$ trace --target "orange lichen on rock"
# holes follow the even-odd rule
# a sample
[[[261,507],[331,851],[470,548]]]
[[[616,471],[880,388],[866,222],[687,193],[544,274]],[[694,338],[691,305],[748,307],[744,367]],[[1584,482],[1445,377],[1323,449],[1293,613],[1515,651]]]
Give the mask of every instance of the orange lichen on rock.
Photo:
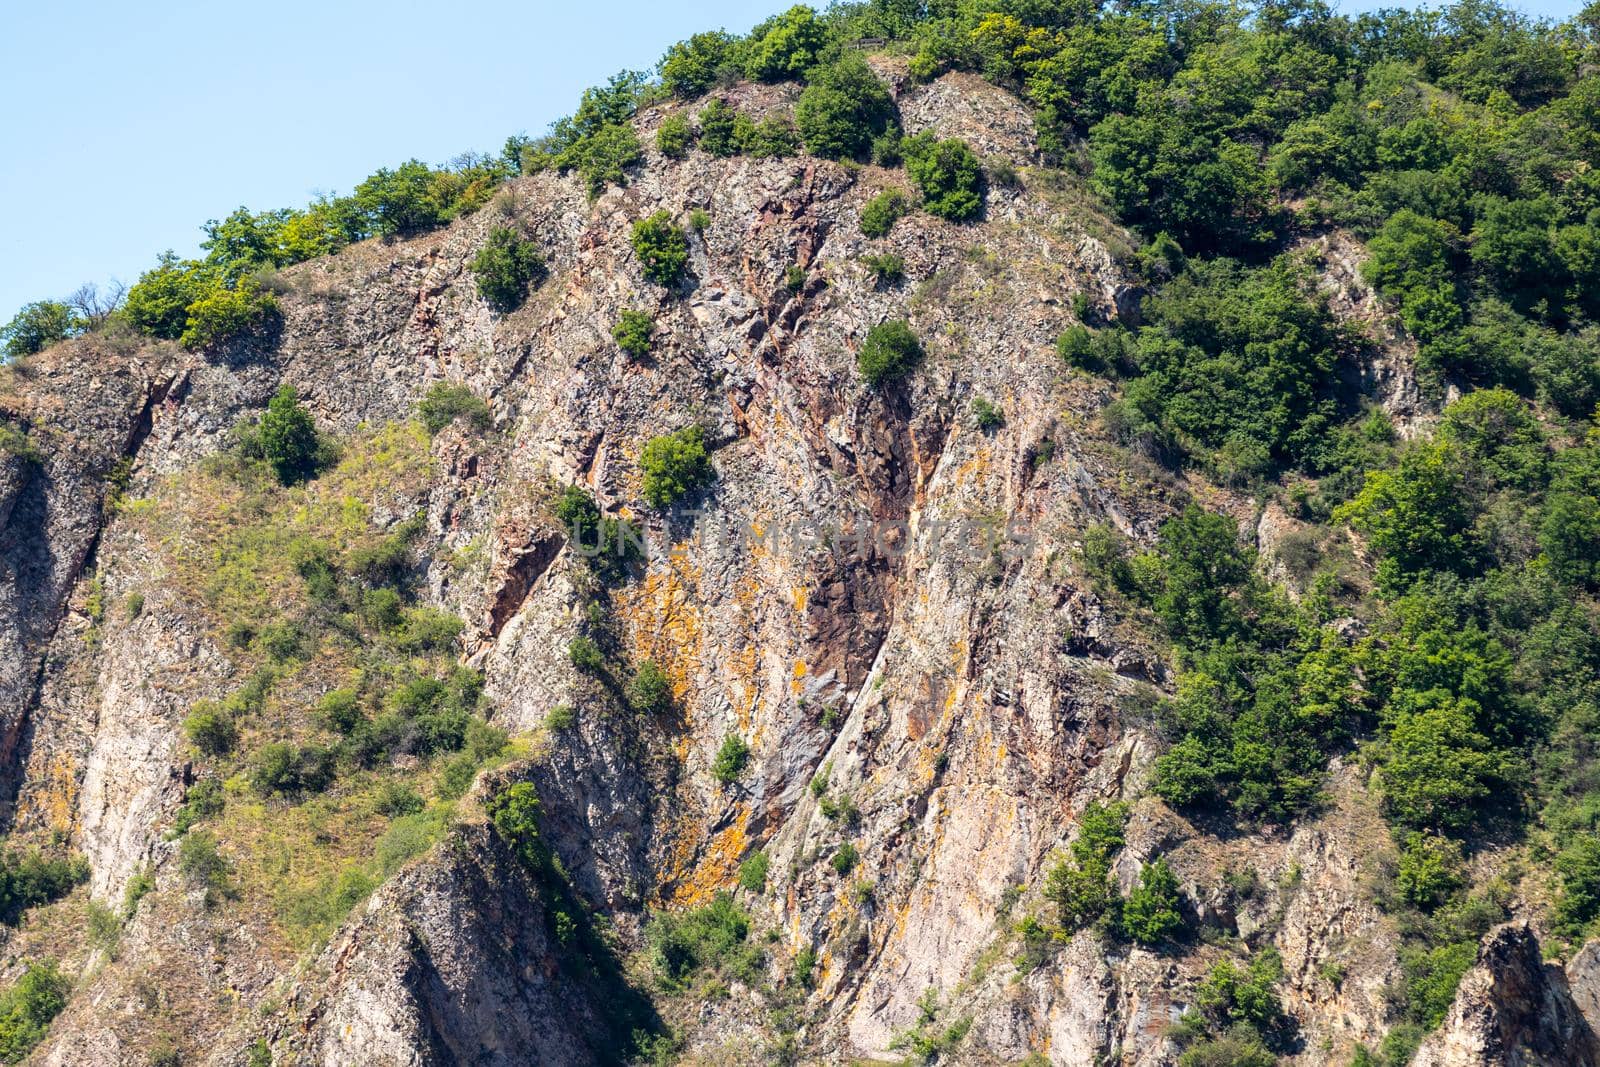
[[[691,870],[686,863],[675,869],[671,905],[681,907],[695,907],[708,903],[717,891],[730,887],[736,879],[748,845],[747,830],[750,810],[741,804],[731,825],[711,838],[697,854],[693,851],[691,838],[686,833],[677,844],[690,846],[682,857],[685,862],[692,857],[695,861]],[[680,860],[679,848],[674,848],[674,861]]]

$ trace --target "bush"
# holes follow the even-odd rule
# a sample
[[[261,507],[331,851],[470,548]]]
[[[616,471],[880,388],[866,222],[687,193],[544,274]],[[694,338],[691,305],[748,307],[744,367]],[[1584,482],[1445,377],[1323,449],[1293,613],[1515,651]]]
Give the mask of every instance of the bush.
[[[623,310],[618,321],[612,328],[611,332],[614,339],[622,350],[634,359],[642,359],[649,354],[654,326],[654,319],[647,311],[633,310]]]
[[[640,162],[643,157],[642,148],[631,126],[625,122],[606,123],[572,145],[564,155],[563,165],[575,166],[585,182],[586,189],[591,199],[597,197],[608,184],[625,185],[627,169]]]
[[[161,257],[156,268],[144,273],[128,293],[123,312],[130,324],[143,333],[169,340],[178,340],[184,332],[188,319],[188,307],[207,294],[210,286],[199,265],[192,261],[181,261],[170,250]]]
[[[632,232],[632,247],[648,279],[664,286],[672,286],[679,280],[688,261],[687,238],[683,231],[672,223],[671,218],[664,209],[634,224]]]
[[[487,403],[466,386],[440,382],[434,384],[418,406],[417,411],[422,424],[430,435],[435,435],[458,419],[464,419],[474,430],[483,431],[492,427],[492,415]]]
[[[786,119],[779,116],[768,116],[757,123],[740,113],[735,122],[735,136],[739,150],[748,155],[759,158],[783,158],[793,154],[798,144],[794,126]]]
[[[647,502],[658,508],[667,507],[687,494],[709,483],[715,476],[704,443],[704,429],[697,424],[672,433],[656,437],[647,442],[641,453],[642,493]]]
[[[514,230],[504,227],[497,227],[491,230],[485,243],[469,266],[475,276],[478,293],[499,312],[512,312],[524,302],[530,288],[545,274],[545,261],[536,244],[523,238]]]
[[[47,856],[36,850],[21,852],[8,850],[0,854],[0,923],[10,926],[16,926],[27,909],[59,899],[88,878],[89,870],[87,863],[78,856]]]
[[[872,238],[881,238],[888,235],[897,221],[909,212],[909,204],[905,194],[897,189],[888,189],[876,195],[864,205],[861,211],[860,227],[863,235]]]
[[[562,704],[552,707],[545,717],[545,725],[552,730],[564,730],[572,728],[577,723],[577,711],[570,705]]]
[[[263,457],[272,468],[280,484],[289,485],[308,479],[316,473],[321,451],[321,442],[310,412],[300,403],[294,386],[285,384],[274,394],[260,423],[258,440]]]
[[[191,744],[203,754],[213,757],[224,756],[233,750],[238,738],[238,731],[232,715],[214,701],[206,700],[198,703],[184,722],[184,730]]]
[[[202,778],[186,791],[184,803],[178,810],[172,831],[174,836],[180,837],[187,833],[196,823],[222,813],[226,804],[225,794],[221,784],[216,778]]]
[[[1115,920],[1119,898],[1110,878],[1111,857],[1123,846],[1126,809],[1121,805],[1106,806],[1092,801],[1078,819],[1078,835],[1069,847],[1069,857],[1056,864],[1047,874],[1042,896],[1055,905],[1060,924],[1069,931],[1081,929],[1105,918]]]
[[[877,388],[910,372],[923,357],[921,344],[904,320],[892,320],[875,326],[870,329],[858,355],[858,369],[871,388]]]
[[[1445,903],[1466,885],[1464,864],[1461,847],[1458,843],[1436,835],[1413,832],[1407,836],[1401,855],[1396,881],[1402,899],[1413,906],[1430,911]]]
[[[739,147],[736,133],[738,113],[721,98],[714,98],[698,113],[697,120],[700,128],[698,143],[701,150],[714,157],[727,157],[737,154]]]
[[[725,738],[714,760],[712,767],[713,776],[721,783],[725,785],[731,784],[741,776],[748,763],[751,751],[747,743],[736,734],[729,734]]]
[[[569,659],[573,666],[583,673],[598,674],[604,670],[605,657],[596,643],[588,637],[578,636],[569,643]]]
[[[1265,1034],[1276,1028],[1284,1015],[1274,987],[1282,975],[1282,959],[1274,948],[1258,950],[1244,969],[1227,959],[1219,960],[1194,992],[1195,1005],[1220,1029],[1242,1024],[1258,1034]]]
[[[893,104],[887,89],[859,54],[849,53],[831,66],[816,71],[797,102],[795,113],[798,130],[807,150],[814,155],[829,159],[863,158],[869,153],[875,140],[889,129],[893,121]]]
[[[745,859],[740,865],[739,880],[740,886],[749,891],[757,893],[764,892],[770,864],[770,860],[765,850],[759,850]]]
[[[661,154],[671,159],[680,160],[686,157],[694,140],[693,132],[687,118],[681,115],[670,115],[663,119],[657,131],[657,147]]]
[[[179,864],[182,875],[192,884],[205,890],[207,903],[213,903],[218,895],[227,893],[231,874],[231,865],[221,853],[215,836],[205,831],[194,831],[184,836],[179,851]]]
[[[278,302],[272,294],[260,291],[250,281],[241,281],[236,289],[214,287],[187,306],[184,328],[179,337],[179,344],[191,351],[213,350],[239,335],[255,329],[279,313]]]
[[[1148,946],[1156,945],[1172,937],[1182,929],[1183,921],[1179,908],[1178,882],[1164,859],[1158,859],[1141,867],[1139,884],[1129,893],[1122,910],[1123,928],[1136,943]]]
[[[853,843],[847,841],[839,846],[831,860],[831,866],[838,875],[842,877],[848,875],[859,864],[859,851]]]
[[[862,261],[874,278],[875,283],[880,285],[897,282],[904,278],[905,270],[905,261],[900,255],[893,253],[870,254],[863,257]]]
[[[695,34],[685,41],[679,42],[670,47],[657,66],[663,89],[681,99],[696,97],[704,92],[728,71],[735,39],[721,30]]]
[[[0,1062],[20,1064],[42,1040],[51,1022],[64,1008],[72,988],[71,982],[52,962],[38,963],[30,961],[15,985],[0,995]]]
[[[365,218],[375,234],[386,237],[410,235],[433,227],[445,222],[446,208],[434,195],[434,174],[425,164],[413,159],[393,170],[382,168],[357,185],[353,193],[353,204]]]
[[[816,65],[827,42],[827,30],[811,8],[797,4],[784,13],[768,20],[751,32],[744,60],[744,72],[751,79],[772,82],[802,77]]]
[[[496,794],[487,805],[490,820],[501,837],[510,845],[524,865],[536,869],[542,866],[545,854],[540,827],[542,805],[535,786],[528,782],[517,782]]]
[[[972,420],[974,427],[983,432],[991,432],[1004,425],[1005,421],[1003,411],[984,397],[978,397],[973,399],[972,408]]]
[[[0,341],[8,358],[17,358],[36,353],[53,344],[72,336],[83,328],[83,322],[72,308],[64,303],[53,301],[41,301],[25,305],[0,331]]]
[[[976,157],[962,140],[957,139],[935,140],[930,132],[926,132],[903,142],[908,174],[921,193],[923,210],[952,221],[971,221],[982,213],[982,169]]]
[[[654,714],[670,709],[673,699],[671,684],[666,675],[651,660],[644,660],[627,686],[625,697],[629,707],[642,714]]]
[[[737,906],[729,894],[719,892],[707,906],[678,914],[658,913],[650,919],[645,931],[653,962],[665,987],[680,990],[702,969],[714,969],[717,973],[752,984],[759,979],[762,956],[760,949],[748,942],[750,923],[748,915]]]

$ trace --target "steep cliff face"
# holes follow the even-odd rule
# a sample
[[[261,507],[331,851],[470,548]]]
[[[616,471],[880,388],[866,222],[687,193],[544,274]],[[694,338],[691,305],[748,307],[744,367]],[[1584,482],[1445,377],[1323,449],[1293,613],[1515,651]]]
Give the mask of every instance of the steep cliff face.
[[[202,1062],[241,1063],[257,1047],[285,1063],[602,1062],[622,1056],[615,991],[651,982],[635,961],[645,909],[705,905],[759,848],[771,862],[764,892],[740,890],[777,977],[814,952],[814,979],[777,1010],[753,990],[662,1007],[693,1056],[738,1063],[788,1035],[807,1062],[891,1057],[927,1032],[958,1033],[945,1051],[962,1062],[1169,1063],[1179,1054],[1170,1032],[1223,943],[1109,950],[1087,933],[1028,966],[1014,928],[1089,801],[1137,798],[1154,750],[1146,709],[1167,680],[1160,648],[1106,610],[1075,552],[1085,528],[1102,522],[1147,543],[1182,491],[1245,515],[1248,505],[1198,481],[1180,486],[1096,428],[1106,386],[1064,367],[1051,350],[1078,293],[1096,318],[1115,319],[1137,305],[1115,227],[1060,175],[1024,170],[1020,185],[991,187],[984,221],[962,227],[915,214],[878,242],[860,235],[860,207],[901,175],[808,158],[671,161],[652,154],[633,182],[589,202],[575,176],[519,178],[494,205],[426,237],[364,245],[286,271],[277,332],[204,359],[167,345],[71,341],[8,373],[0,403],[41,445],[42,466],[0,454],[0,711],[13,833],[66,836],[90,861],[89,887],[9,934],[8,967],[49,950],[78,977],[78,988],[38,1055],[45,1063],[114,1064],[169,1045]],[[547,839],[578,894],[610,919],[616,985],[574,967],[552,936],[547,894],[481,818],[469,814],[426,854],[397,868],[322,946],[295,942],[248,891],[208,904],[168,831],[198,771],[180,725],[196,701],[236,691],[251,671],[206,595],[221,532],[249,519],[205,472],[233,425],[288,382],[360,466],[283,504],[284,523],[345,509],[381,533],[420,510],[423,599],[466,618],[459,659],[484,673],[490,720],[524,742],[510,776],[537,785]],[[1283,1003],[1298,1022],[1295,1062],[1340,1064],[1384,1035],[1399,936],[1370,893],[1389,841],[1355,768],[1335,768],[1329,809],[1292,831],[1219,836],[1146,797],[1135,805],[1115,877],[1128,889],[1146,858],[1169,858],[1190,919],[1283,956]],[[1422,1053],[1427,1064],[1583,1062],[1594,1039],[1524,927],[1492,934],[1444,1030]],[[620,661],[652,660],[667,673],[678,710],[668,717],[629,716],[569,659],[595,580],[547,509],[553,484],[585,485],[608,513],[639,516],[652,546],[649,562],[606,595]],[[970,76],[896,87],[908,133],[928,127],[1024,168],[1035,160],[1031,117],[1010,95]],[[705,426],[717,477],[684,514],[666,517],[643,504],[638,453],[646,440],[692,423]],[[492,314],[466,269],[490,228],[508,224],[537,237],[550,274],[517,312]],[[710,217],[690,239],[689,278],[670,292],[645,280],[627,241],[631,223],[657,210]],[[301,818],[276,800],[246,811],[222,845],[240,871],[298,868],[293,841],[274,833]],[[861,385],[854,358],[870,326],[905,317],[927,348],[918,373],[878,392]],[[435,382],[461,383],[490,402],[493,432],[399,430]],[[112,906],[148,881],[116,943],[74,935],[89,900]],[[609,334],[621,310],[652,311],[658,340],[648,360],[627,359]],[[339,683],[346,663],[324,656],[287,684],[306,707]],[[749,771],[726,784],[711,769],[729,734],[749,742]],[[792,102],[781,87],[741,87],[735,101],[754,115]],[[879,284],[859,259],[889,250],[905,258],[905,281]],[[1412,405],[1402,352],[1374,391]],[[357,831],[312,822],[308,836],[353,851]],[[979,430],[969,413],[980,396],[1004,410],[1003,426]],[[570,729],[546,726],[556,707],[573,709]],[[660,109],[638,120],[649,143]]]

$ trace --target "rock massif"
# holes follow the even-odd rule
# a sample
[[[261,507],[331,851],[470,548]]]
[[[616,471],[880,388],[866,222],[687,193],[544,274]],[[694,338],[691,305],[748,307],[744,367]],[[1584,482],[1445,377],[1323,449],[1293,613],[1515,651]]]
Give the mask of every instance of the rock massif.
[[[375,490],[364,502],[380,524],[423,510],[426,597],[468,619],[460,658],[484,672],[491,722],[535,742],[508,775],[537,785],[549,841],[578,893],[612,922],[619,958],[638,947],[646,909],[697,906],[736,886],[739,864],[760,847],[771,860],[766,892],[740,892],[777,972],[815,952],[814,984],[790,1006],[797,1056],[808,1063],[894,1057],[918,1028],[958,1026],[957,1062],[1172,1063],[1179,1053],[1169,1031],[1225,945],[1194,942],[1177,953],[1106,947],[1087,934],[1025,967],[1013,929],[1091,800],[1136,799],[1153,753],[1146,709],[1167,679],[1160,650],[1106,609],[1074,552],[1086,527],[1105,523],[1144,543],[1185,493],[1251,518],[1250,505],[1200,483],[1180,485],[1096,429],[1106,386],[1063,367],[1051,349],[1078,293],[1099,321],[1137,307],[1135,281],[1118,265],[1125,238],[1065,177],[1036,170],[1031,118],[1010,95],[968,75],[896,89],[907,131],[931,128],[1023,169],[1017,186],[992,185],[983,222],[961,226],[914,214],[879,242],[860,235],[859,210],[901,174],[810,159],[649,159],[629,183],[589,202],[574,175],[519,178],[493,205],[428,236],[364,245],[284,271],[280,330],[208,356],[93,337],[64,344],[9,372],[0,405],[39,445],[42,464],[0,455],[0,736],[12,833],[64,836],[89,859],[91,900],[116,906],[136,876],[154,880],[114,949],[74,933],[84,894],[10,935],[7,967],[50,949],[79,981],[38,1056],[49,1064],[121,1064],[171,1045],[195,1062],[244,1063],[254,1047],[285,1063],[585,1063],[619,1056],[602,986],[570,973],[547,936],[540,890],[481,819],[469,818],[362,902],[327,943],[298,956],[265,938],[249,901],[208,909],[180,874],[170,826],[195,773],[179,725],[193,702],[237,686],[218,628],[128,501],[159,507],[282,382],[294,385],[326,432],[346,437],[408,419],[433,383],[461,383],[490,402],[493,434],[450,428],[431,439],[426,476]],[[1369,892],[1391,846],[1355,769],[1335,768],[1330,808],[1293,831],[1218,838],[1148,798],[1136,800],[1116,876],[1127,888],[1152,856],[1170,859],[1191,920],[1284,957],[1283,1002],[1300,1027],[1293,1062],[1340,1065],[1384,1035],[1399,937]],[[1515,924],[1491,933],[1445,1024],[1416,1061],[1431,1065],[1596,1062],[1591,991],[1542,963],[1534,932]],[[584,485],[608,512],[642,517],[653,551],[643,571],[612,594],[622,646],[666,671],[680,712],[665,722],[586,712],[589,690],[567,657],[589,572],[545,506],[553,484]],[[757,993],[737,987],[725,999],[666,1009],[690,1057],[746,1063],[780,1038]],[[645,440],[692,423],[705,426],[717,477],[687,515],[663,516],[642,504],[638,455]],[[520,311],[492,314],[466,267],[491,227],[505,224],[537,237],[551,271]],[[645,280],[627,242],[631,223],[657,210],[710,217],[690,241],[689,278],[670,292]],[[854,356],[870,326],[905,317],[927,349],[915,375],[877,392],[860,383]],[[609,329],[630,307],[655,315],[657,345],[642,362],[618,352]],[[750,772],[727,786],[709,772],[730,733],[751,745]],[[752,114],[789,106],[784,89],[745,87],[730,95]],[[880,284],[860,257],[891,250],[906,260],[905,281]],[[1005,412],[999,428],[979,430],[968,414],[979,396]],[[137,590],[145,607],[132,619],[103,610]],[[578,709],[573,729],[544,729],[556,706]],[[1383,389],[1409,400],[1398,355]],[[846,875],[828,861],[848,842],[860,857]],[[879,535],[864,547],[840,532],[864,527]],[[639,116],[647,144],[661,110]]]

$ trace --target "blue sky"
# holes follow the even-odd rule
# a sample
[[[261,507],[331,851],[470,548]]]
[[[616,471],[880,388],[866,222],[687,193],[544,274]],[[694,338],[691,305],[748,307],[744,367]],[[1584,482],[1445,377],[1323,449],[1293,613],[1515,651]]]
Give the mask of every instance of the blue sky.
[[[695,31],[721,26],[740,33],[793,0],[589,0],[583,3],[477,1],[457,7],[411,0],[291,0],[271,5],[90,0],[72,4],[10,3],[0,19],[0,154],[0,323],[25,301],[65,296],[83,282],[134,281],[164,248],[194,254],[203,222],[243,204],[255,209],[300,205],[320,191],[344,192],[375,169],[414,157],[437,164],[465,150],[496,150],[509,133],[541,133],[550,121],[570,111],[582,89],[623,68],[649,69],[668,44]],[[1543,0],[1526,9],[1563,18],[1582,7],[1578,0]]]

